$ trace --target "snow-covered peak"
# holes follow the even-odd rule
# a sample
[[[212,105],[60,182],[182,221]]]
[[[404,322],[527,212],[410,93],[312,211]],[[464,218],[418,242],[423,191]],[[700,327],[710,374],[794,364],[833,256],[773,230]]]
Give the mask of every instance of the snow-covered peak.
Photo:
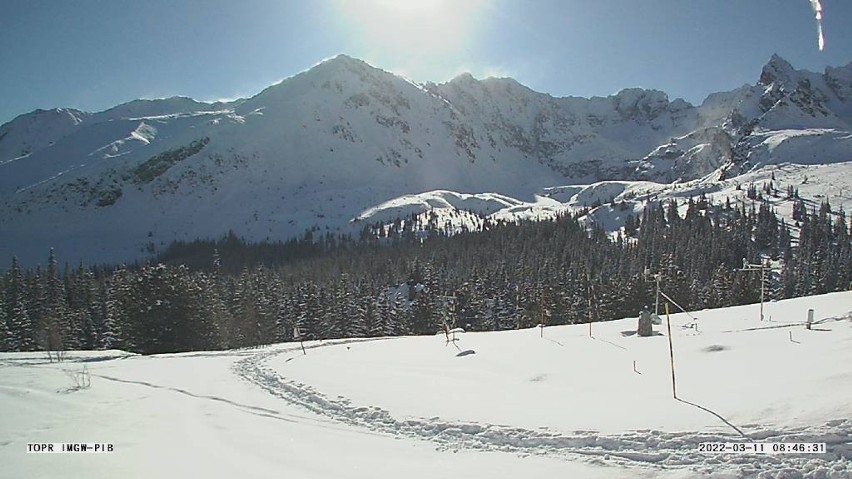
[[[472,84],[478,82],[478,81],[471,73],[467,72],[462,72],[451,79],[445,84]]]
[[[852,112],[852,105],[847,98],[852,98],[851,68],[827,69],[825,74],[794,69],[788,61],[775,54],[764,67],[757,85],[745,85],[733,91],[710,94],[700,108],[704,126],[723,124],[731,133],[740,132],[747,133],[758,127],[763,129],[818,128],[848,128]]]
[[[788,84],[795,77],[797,72],[790,63],[777,54],[773,54],[768,63],[763,68],[759,79],[758,84],[764,86],[768,86],[775,82],[779,82],[783,84]]]
[[[24,121],[28,121],[32,123],[46,120],[59,119],[76,125],[84,120],[88,113],[72,108],[53,108],[51,109],[37,109],[32,112],[20,115],[0,128],[2,128],[13,123],[19,123]]]
[[[343,75],[352,74],[357,74],[366,70],[379,70],[379,69],[359,59],[341,53],[331,58],[326,59],[315,65],[311,68],[295,76],[298,77],[306,76],[314,80],[328,80],[337,78]],[[286,83],[289,79],[284,80]]]
[[[649,90],[637,88],[630,88],[622,90],[613,97],[616,109],[625,119],[636,119],[649,120],[654,118],[668,110],[670,104],[666,93],[658,90]]]
[[[27,156],[54,143],[60,139],[76,130],[91,114],[78,110],[67,108],[57,108],[48,110],[39,109],[29,113],[21,115],[9,122],[0,126],[0,164]]]
[[[344,54],[340,54],[317,64],[311,68],[271,86],[237,106],[235,111],[241,115],[264,114],[276,111],[282,112],[289,108],[298,108],[300,114],[306,114],[308,108],[316,108],[320,104],[337,103],[341,98],[346,99],[356,95],[372,92],[374,96],[392,96],[402,89],[420,92],[418,87],[401,77],[372,66],[367,63]]]

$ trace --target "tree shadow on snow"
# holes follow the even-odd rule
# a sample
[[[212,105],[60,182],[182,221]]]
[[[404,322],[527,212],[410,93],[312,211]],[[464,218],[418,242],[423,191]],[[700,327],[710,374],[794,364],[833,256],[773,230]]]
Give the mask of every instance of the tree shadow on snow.
[[[740,429],[725,418],[716,412],[708,408],[692,402],[676,397],[674,398],[678,401],[687,404],[700,409],[713,415],[732,428],[738,433],[745,438],[748,439],[750,438]]]

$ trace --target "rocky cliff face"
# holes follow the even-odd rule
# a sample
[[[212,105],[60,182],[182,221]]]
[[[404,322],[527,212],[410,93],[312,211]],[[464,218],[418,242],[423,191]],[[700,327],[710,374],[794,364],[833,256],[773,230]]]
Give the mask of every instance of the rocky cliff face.
[[[688,134],[660,147],[644,158],[641,168],[649,179],[668,181],[698,177],[715,172],[721,177],[735,175],[768,163],[801,160],[802,140],[809,144],[817,137],[826,149],[826,162],[842,161],[850,143],[844,139],[850,127],[850,109],[852,105],[849,101],[850,68],[828,69],[822,74],[796,70],[782,58],[774,55],[763,69],[756,85],[746,85],[734,91],[710,95],[698,109],[699,120],[696,128]],[[786,143],[779,153],[792,147],[798,154],[793,156],[772,154],[781,143]],[[777,142],[766,142],[769,137],[776,137]]]

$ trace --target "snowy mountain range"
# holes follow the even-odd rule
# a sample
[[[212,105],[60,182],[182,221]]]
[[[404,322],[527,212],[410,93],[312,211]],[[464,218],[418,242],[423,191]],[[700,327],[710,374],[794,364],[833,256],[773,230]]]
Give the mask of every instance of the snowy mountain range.
[[[220,237],[230,231],[250,240],[288,239],[310,228],[348,233],[370,222],[438,209],[451,215],[466,210],[508,219],[546,217],[572,208],[596,206],[588,218],[618,229],[619,217],[602,204],[614,199],[630,203],[636,211],[650,198],[685,197],[699,193],[737,196],[741,184],[770,179],[802,185],[805,194],[850,206],[852,178],[852,64],[818,73],[798,70],[776,55],[764,67],[756,84],[711,95],[698,107],[655,90],[627,89],[606,98],[557,98],[533,91],[508,77],[477,80],[467,73],[442,84],[417,84],[342,54],[268,88],[250,98],[210,104],[180,97],[133,101],[96,114],[72,109],[36,110],[0,127],[0,259],[18,255],[24,265],[42,261],[53,246],[63,258],[93,262],[134,260],[166,247],[170,241]]]

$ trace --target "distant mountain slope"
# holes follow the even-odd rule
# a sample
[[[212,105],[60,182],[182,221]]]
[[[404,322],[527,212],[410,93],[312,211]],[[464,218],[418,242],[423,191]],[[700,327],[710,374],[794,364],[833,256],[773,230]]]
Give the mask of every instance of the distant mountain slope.
[[[607,98],[556,98],[533,91],[511,79],[458,77],[444,84],[416,84],[342,54],[268,88],[251,98],[212,104],[179,97],[133,101],[96,114],[62,108],[25,114],[0,127],[0,260],[17,253],[25,264],[42,260],[51,246],[72,260],[121,261],[142,257],[174,240],[221,236],[230,230],[250,240],[287,239],[311,227],[351,232],[350,219],[374,217],[380,204],[401,205],[393,199],[435,190],[448,191],[446,198],[462,198],[461,193],[490,193],[482,203],[509,201],[507,218],[539,216],[526,207],[550,196],[544,188],[609,180],[669,183],[701,180],[704,186],[771,166],[845,164],[852,158],[852,64],[820,74],[796,70],[780,57],[773,56],[755,84],[710,96],[698,107],[655,90],[627,89]],[[470,201],[446,201],[465,210]]]

